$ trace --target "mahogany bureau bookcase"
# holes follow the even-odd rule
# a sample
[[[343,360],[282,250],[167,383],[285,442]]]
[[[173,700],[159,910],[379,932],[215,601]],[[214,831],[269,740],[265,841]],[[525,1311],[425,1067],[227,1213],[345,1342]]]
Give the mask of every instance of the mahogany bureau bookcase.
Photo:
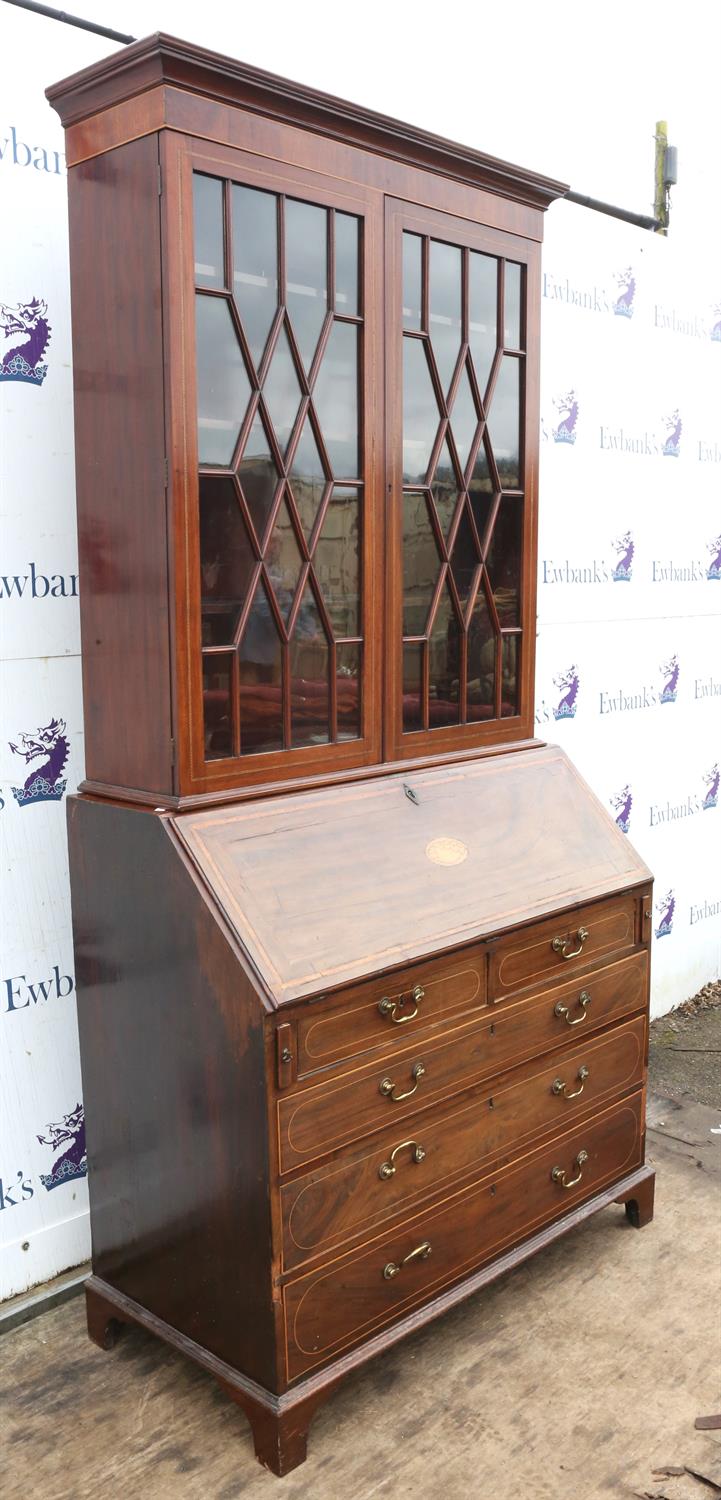
[[[161,34],[129,47],[47,91],[67,130],[87,781],[68,809],[93,1248],[87,1293],[90,1336],[108,1347],[119,1323],[141,1324],[207,1368],[249,1416],[259,1458],[280,1475],[302,1461],[312,1412],[343,1375],[615,1200],[638,1227],[652,1217],[653,1173],[643,1162],[652,877],[561,750],[533,738],[540,261],[543,213],[563,185]]]

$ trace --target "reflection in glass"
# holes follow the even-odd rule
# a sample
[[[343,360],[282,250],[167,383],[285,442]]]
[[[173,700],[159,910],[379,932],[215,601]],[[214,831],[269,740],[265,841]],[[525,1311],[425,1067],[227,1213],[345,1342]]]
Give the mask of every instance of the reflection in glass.
[[[461,250],[457,247],[433,240],[430,245],[430,286],[429,293],[431,341],[444,393],[448,392],[461,344],[462,285],[461,272]]]
[[[278,303],[277,201],[276,196],[263,191],[234,184],[232,188],[233,264],[233,288],[243,327],[256,369],[260,362]]]
[[[263,538],[278,480],[278,472],[271,454],[266,434],[260,417],[256,412],[238,469],[240,482],[259,541]]]
[[[444,440],[436,467],[432,488],[433,497],[443,533],[447,540],[458,498],[457,482],[448,443]]]
[[[280,448],[285,451],[300,403],[301,389],[286,330],[283,325],[277,340],[264,386],[264,397]]]
[[[469,262],[469,340],[480,393],[484,394],[497,345],[497,299],[498,263],[495,258],[470,251]]]
[[[337,488],[332,493],[314,555],[315,572],[336,638],[357,635],[360,630],[359,569],[360,546],[358,490]]]
[[[338,313],[356,316],[359,312],[359,221],[356,217],[336,212],[335,217],[335,306]]]
[[[521,266],[511,262],[506,262],[504,272],[505,288],[504,292],[505,312],[504,325],[504,341],[505,347],[513,349],[521,348]]]
[[[223,199],[223,185],[220,179],[193,173],[195,281],[197,285],[221,288],[225,285],[224,262]]]
[[[472,394],[468,373],[465,366],[461,374],[451,414],[451,425],[462,470],[465,472],[479,420]]]
[[[360,737],[361,709],[360,693],[361,677],[361,654],[362,648],[360,643],[347,643],[336,646],[336,687],[338,740],[346,740]]]
[[[281,615],[287,624],[302,565],[302,556],[284,495],[275,520],[272,534],[264,554],[267,575],[270,580]]]
[[[203,464],[228,466],[231,461],[241,423],[247,407],[251,388],[226,299],[196,294],[196,346],[199,462]]]
[[[295,200],[287,199],[285,209],[286,302],[294,334],[306,369],[310,367],[327,310],[327,213],[325,209]]]
[[[420,484],[424,483],[432,449],[438,429],[439,413],[430,375],[423,342],[414,338],[405,338],[404,342],[403,377],[403,477],[406,482]]]
[[[231,645],[240,612],[255,565],[255,559],[241,514],[235,488],[230,478],[215,478],[200,476],[200,542],[202,637],[203,645]]]
[[[501,717],[513,716],[519,712],[520,663],[521,636],[517,635],[502,636],[502,690]]]
[[[523,500],[519,497],[504,497],[501,501],[494,527],[486,561],[490,581],[501,626],[520,625],[520,594],[523,516]]]
[[[451,569],[463,610],[467,604],[470,590],[479,559],[467,510],[464,505],[454,542],[451,559]]]
[[[358,423],[358,329],[356,325],[334,322],[326,345],[314,391],[314,402],[332,471],[336,478],[359,478]]]
[[[403,257],[403,327],[409,329],[422,330],[422,241],[419,236],[404,232],[402,237]]]
[[[423,494],[403,493],[403,635],[420,635],[424,633],[427,616],[439,575],[439,555],[428,513],[426,499]]]
[[[429,640],[429,689],[430,695],[429,712],[431,729],[457,723],[459,719],[460,634],[458,622],[447,586],[445,586],[440,598]]]
[[[520,487],[520,375],[518,359],[506,356],[503,360],[493,394],[488,424],[488,430],[502,488],[513,489]]]
[[[471,492],[470,496],[471,508],[482,550],[484,548],[486,532],[489,519],[493,509],[494,497],[491,492],[481,491]]]
[[[423,648],[421,643],[410,643],[403,646],[403,732],[412,732],[422,727],[422,695],[421,691],[422,669],[422,652]]]
[[[308,585],[304,592],[290,645],[291,742],[293,746],[327,743],[329,739],[329,660],[328,643],[311,589]]]
[[[251,754],[283,748],[282,677],[281,644],[271,606],[262,581],[257,588],[245,627],[239,653],[240,675],[240,718],[241,754]]]
[[[232,657],[228,655],[203,655],[203,697],[205,758],[209,760],[223,758],[232,754]]]
[[[472,498],[483,494],[490,495],[493,486],[486,446],[486,440],[485,435],[475,458],[472,472],[468,487]]]
[[[496,652],[496,636],[490,616],[484,589],[481,585],[474,604],[468,635],[467,698],[467,721],[472,722],[493,717],[495,700]]]
[[[325,485],[325,475],[318,447],[309,417],[304,424],[294,456],[290,474],[294,496],[306,537],[309,537],[315,521]]]

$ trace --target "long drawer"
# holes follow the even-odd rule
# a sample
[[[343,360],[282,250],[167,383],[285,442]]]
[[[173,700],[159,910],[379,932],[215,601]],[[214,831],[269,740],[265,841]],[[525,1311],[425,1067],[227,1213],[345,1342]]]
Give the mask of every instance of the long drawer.
[[[452,1179],[481,1170],[485,1160],[513,1151],[541,1134],[564,1128],[568,1120],[599,1108],[603,1101],[639,1086],[643,1082],[646,1024],[643,1016],[593,1039],[504,1075],[448,1104],[428,1111],[404,1130],[386,1131],[361,1144],[349,1147],[342,1156],[313,1172],[285,1184],[281,1190],[284,1265],[287,1270],[316,1254],[326,1254],[343,1242],[368,1233],[422,1198],[438,1193]]]
[[[645,1007],[647,987],[647,953],[640,951],[587,977],[584,988],[574,981],[540,997],[535,996],[486,1014],[480,1021],[460,1027],[445,1039],[434,1036],[333,1079],[279,1098],[277,1105],[279,1162],[281,1172],[289,1171],[378,1129],[395,1128],[421,1108],[580,1035],[575,1026],[583,1026],[583,1033]]]
[[[638,897],[630,892],[604,902],[589,905],[516,931],[491,945],[489,983],[489,996],[493,1001],[530,987],[537,988],[544,982],[563,982],[568,976],[607,959],[612,954],[620,954],[635,947]]]
[[[288,1379],[292,1379],[375,1333],[533,1232],[639,1165],[642,1158],[641,1093],[580,1124],[501,1171],[494,1173],[432,1210],[418,1215],[368,1247],[284,1287]]]

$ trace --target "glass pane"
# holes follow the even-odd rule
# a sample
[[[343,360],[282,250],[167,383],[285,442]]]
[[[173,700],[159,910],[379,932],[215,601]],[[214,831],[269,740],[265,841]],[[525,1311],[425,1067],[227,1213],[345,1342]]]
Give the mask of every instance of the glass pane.
[[[256,369],[260,362],[278,303],[277,199],[275,195],[248,187],[232,185],[233,262],[233,289],[244,330]]]
[[[354,489],[335,489],[330,500],[314,555],[314,569],[336,638],[360,634],[359,565],[360,547],[358,490]]]
[[[422,326],[422,241],[419,236],[403,232],[402,240],[403,254],[403,328],[420,330]]]
[[[241,514],[237,495],[232,480],[225,478],[200,477],[200,542],[202,637],[204,645],[231,645],[241,609],[255,564],[255,559]]]
[[[461,374],[451,414],[451,426],[461,466],[465,472],[479,420],[472,394],[467,368]]]
[[[356,217],[337,212],[335,216],[335,304],[337,312],[352,315],[359,315],[359,221]]]
[[[501,715],[505,717],[519,713],[520,671],[520,657],[521,635],[502,636],[502,692]]]
[[[332,470],[336,478],[361,478],[358,445],[358,328],[354,325],[335,322],[328,339],[314,391],[314,403]]]
[[[225,285],[224,262],[223,187],[221,179],[193,173],[195,282],[199,285],[221,288]]]
[[[487,567],[501,626],[520,625],[520,593],[523,519],[523,502],[521,498],[503,497],[494,525],[487,557]]]
[[[504,272],[505,329],[504,334],[504,343],[507,348],[516,349],[521,347],[521,266],[511,262],[506,262]]]
[[[422,671],[422,644],[412,643],[403,646],[403,731],[408,733],[422,728],[422,695],[421,691]]]
[[[497,344],[497,296],[498,264],[497,259],[471,251],[469,259],[469,340],[479,389],[482,395],[486,387]]]
[[[481,585],[473,608],[468,634],[467,701],[467,721],[474,722],[494,717],[496,657],[496,636],[489,613],[484,589]]]
[[[241,754],[251,754],[283,748],[282,671],[281,644],[271,606],[263,584],[259,583],[246,624],[239,653],[240,671],[240,720]]]
[[[462,289],[460,248],[433,240],[430,246],[430,331],[433,349],[444,393],[448,391],[460,348],[461,339]]]
[[[329,660],[328,644],[314,597],[310,588],[306,586],[290,644],[291,740],[293,746],[327,743],[329,739]]]
[[[274,497],[279,476],[275,463],[271,455],[266,434],[260,417],[256,414],[248,436],[238,470],[241,485],[258,538],[262,541]]]
[[[425,482],[425,478],[439,423],[439,412],[422,340],[407,337],[404,341],[403,396],[403,477],[406,482],[421,484]]]
[[[346,740],[360,737],[361,711],[361,643],[349,643],[336,646],[336,670],[337,718],[338,740]]]
[[[281,451],[285,451],[297,413],[301,396],[301,389],[286,330],[284,325],[280,331],[264,386],[265,401]]]
[[[452,550],[451,567],[462,608],[465,609],[476,569],[480,562],[467,510],[464,505]]]
[[[223,299],[197,294],[196,299],[196,342],[199,462],[203,464],[228,466],[231,462],[242,420],[247,407],[251,389],[227,302]]]
[[[493,394],[488,424],[488,430],[502,488],[520,488],[520,382],[519,359],[504,357]]]
[[[471,492],[470,496],[471,508],[482,550],[485,544],[485,539],[488,522],[494,505],[494,497],[492,493],[483,491]]]
[[[443,533],[447,540],[458,499],[458,490],[455,472],[448,445],[445,440],[441,448],[432,487],[432,493]]]
[[[288,198],[285,208],[286,302],[294,334],[306,369],[310,367],[327,310],[327,213],[325,209]]]
[[[493,489],[493,483],[484,438],[476,455],[468,488],[474,504],[474,514],[477,520],[475,505],[476,498],[482,496],[490,496]]]
[[[428,513],[426,499],[423,494],[405,493],[403,497],[403,581],[404,585],[403,606],[403,635],[421,635],[425,633],[426,620],[439,575],[439,555]]]
[[[294,457],[290,473],[294,496],[306,537],[309,537],[320,505],[326,480],[320,455],[310,420],[306,418]]]
[[[302,565],[302,558],[298,542],[288,509],[285,495],[281,502],[264,558],[267,574],[271,582],[281,615],[287,623],[294,597]]]
[[[460,671],[459,626],[448,589],[445,587],[440,599],[429,641],[430,687],[429,719],[430,728],[441,727],[459,722],[459,679]]]
[[[228,655],[203,656],[203,694],[205,759],[210,760],[232,755],[232,657]]]

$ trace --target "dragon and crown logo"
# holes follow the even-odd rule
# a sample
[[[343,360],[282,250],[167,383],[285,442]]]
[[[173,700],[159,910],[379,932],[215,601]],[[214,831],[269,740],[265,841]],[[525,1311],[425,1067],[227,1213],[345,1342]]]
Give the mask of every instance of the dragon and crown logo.
[[[717,581],[721,580],[721,534],[720,534],[707,544],[707,550],[711,555],[711,561],[707,570],[706,576],[708,580],[713,580]]]
[[[655,936],[659,938],[671,934],[676,903],[672,888],[662,900],[658,902],[656,908],[660,915],[659,922],[655,929]]]
[[[12,786],[13,795],[19,806],[50,801],[60,801],[66,789],[67,779],[63,777],[69,752],[65,720],[53,718],[47,726],[38,728],[34,735],[22,733],[18,736],[19,744],[9,742],[11,751],[29,763],[41,760],[41,764],[33,767],[22,788]]]
[[[633,306],[636,288],[635,276],[632,268],[628,267],[624,271],[615,274],[615,279],[618,289],[618,296],[613,305],[613,311],[616,316],[621,316],[629,319],[633,317],[634,310]]]
[[[626,785],[623,789],[610,798],[610,803],[616,815],[615,820],[617,827],[625,834],[629,834],[631,813],[633,801],[630,785]]]
[[[38,1143],[52,1147],[55,1152],[67,1145],[66,1150],[55,1160],[49,1173],[41,1174],[41,1180],[46,1190],[50,1191],[65,1183],[87,1176],[87,1159],[84,1108],[79,1102],[60,1122],[50,1123],[46,1126],[47,1134],[37,1136]]]
[[[677,656],[673,655],[667,663],[661,665],[659,669],[662,675],[663,683],[660,694],[659,700],[661,704],[672,703],[676,701],[680,669]]]
[[[38,386],[44,382],[48,367],[44,358],[50,339],[51,330],[47,318],[47,303],[41,299],[36,298],[12,307],[0,303],[0,328],[6,340],[4,351],[0,355],[0,380],[20,382]]]
[[[576,428],[579,411],[578,401],[574,390],[570,390],[567,394],[553,398],[553,404],[558,414],[557,423],[552,429],[553,442],[570,445],[575,444],[577,435]]]
[[[555,720],[575,717],[577,709],[577,702],[579,687],[579,679],[577,667],[573,665],[565,672],[553,678],[554,685],[559,691],[561,696],[557,705],[553,710],[553,715]]]
[[[612,569],[612,581],[631,581],[633,559],[635,550],[631,532],[627,531],[621,538],[614,540],[613,546],[617,554],[617,560]]]
[[[703,775],[703,781],[707,789],[703,799],[702,810],[709,810],[714,808],[718,805],[718,800],[720,777],[719,766],[716,762],[711,769]]]
[[[663,424],[666,430],[666,436],[662,448],[662,456],[672,456],[676,457],[680,455],[680,447],[683,425],[679,410],[677,409],[672,413],[664,417]]]

